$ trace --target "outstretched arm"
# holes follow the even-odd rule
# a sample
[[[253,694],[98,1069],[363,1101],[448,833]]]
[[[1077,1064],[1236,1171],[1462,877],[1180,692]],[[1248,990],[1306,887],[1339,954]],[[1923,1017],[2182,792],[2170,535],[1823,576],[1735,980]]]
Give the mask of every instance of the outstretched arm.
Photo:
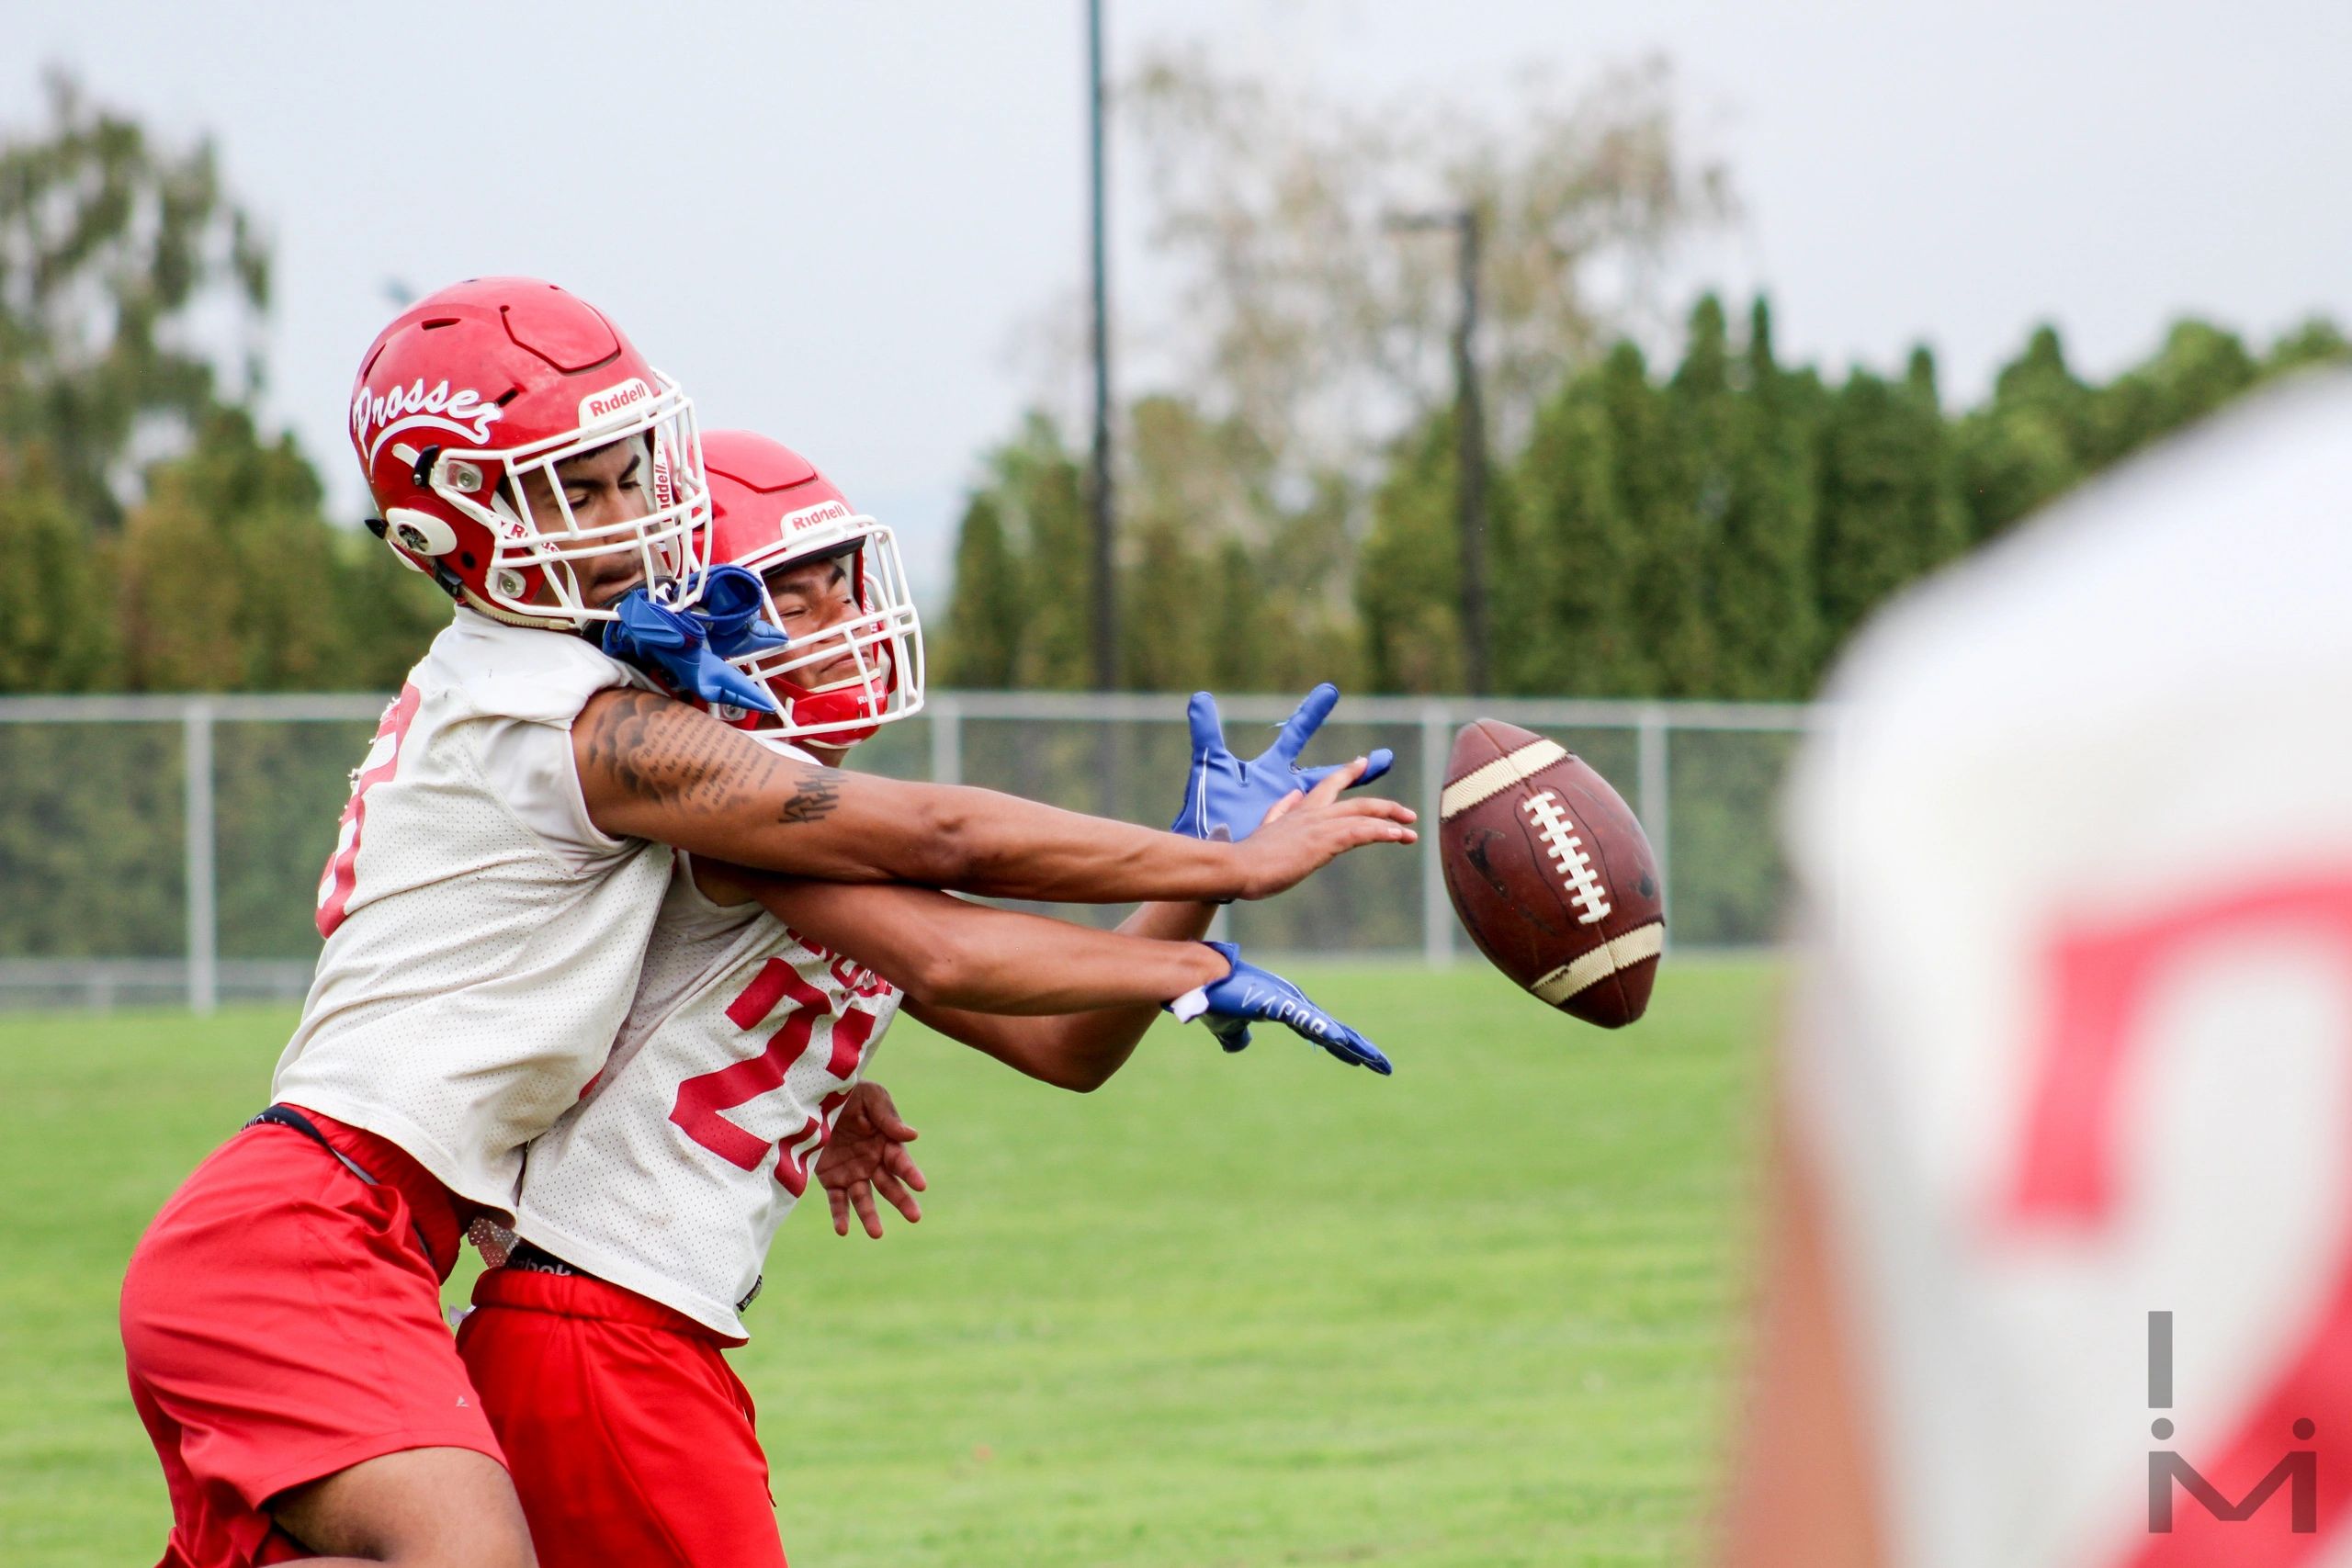
[[[1079,1092],[1089,1092],[1104,1083],[1125,1065],[1161,1009],[1165,998],[1040,1016],[1020,1016],[910,999],[908,1010],[923,1023],[1035,1078]],[[1122,923],[1117,933],[1128,939],[1151,939],[1186,950],[1217,955],[1200,942],[1214,914],[1214,906],[1175,902],[1146,905]],[[1220,976],[1225,966],[1220,957],[1216,969]]]
[[[1225,976],[1231,966],[1219,953],[1196,941],[1154,941],[1124,929],[1116,933],[962,900],[935,890],[897,884],[846,884],[772,878],[697,863],[706,892],[725,898],[724,878],[739,881],[768,911],[805,936],[898,983],[914,1008],[1049,1016],[1107,1008],[1138,1013],[1145,1022],[1159,1005]]]
[[[749,737],[682,703],[636,688],[614,688],[592,696],[572,728],[574,760],[589,817],[606,834],[657,840],[710,858],[833,882],[905,882],[1014,898],[1079,902],[1257,898],[1286,889],[1347,850],[1375,842],[1411,843],[1413,813],[1396,802],[1369,797],[1342,800],[1320,788],[1284,820],[1236,843],[1197,840],[1071,813],[986,790],[906,783],[820,768],[779,756]],[[1350,782],[1362,769],[1353,764],[1333,777]]]
[[[931,889],[898,885],[854,885],[775,878],[703,862],[695,869],[706,893],[723,900],[743,891],[798,932],[893,980],[906,994],[909,1011],[927,1024],[1044,1081],[1080,1091],[1094,1089],[1122,1066],[1163,1004],[1226,975],[1227,961],[1202,942],[1215,907],[1197,903],[1147,904],[1113,932],[967,902]]]

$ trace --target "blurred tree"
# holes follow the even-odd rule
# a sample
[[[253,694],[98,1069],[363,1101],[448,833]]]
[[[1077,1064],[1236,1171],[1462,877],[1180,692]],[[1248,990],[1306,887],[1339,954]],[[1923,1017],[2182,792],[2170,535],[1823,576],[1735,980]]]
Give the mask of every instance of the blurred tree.
[[[946,617],[948,647],[941,651],[951,681],[1048,689],[1080,689],[1091,684],[1085,588],[1087,562],[1081,464],[1047,415],[1032,411],[1015,437],[986,456],[985,479],[967,503],[957,562],[980,569],[969,578],[959,572]],[[975,641],[968,656],[959,646],[967,635]]]
[[[945,648],[939,672],[944,684],[972,689],[1000,689],[1012,686],[1020,654],[1025,596],[1021,585],[1022,566],[1005,532],[999,497],[990,491],[971,495],[959,528],[955,562],[954,591],[945,628]]]
[[[0,690],[374,687],[394,683],[448,614],[447,603],[371,539],[327,525],[317,476],[288,437],[265,438],[249,411],[260,381],[258,329],[268,300],[269,254],[257,223],[227,195],[210,144],[166,148],[128,117],[94,106],[68,75],[51,74],[43,126],[0,147],[0,537],[28,589],[0,625]]]
[[[12,462],[6,449],[0,447],[0,556],[21,588],[0,615],[0,692],[75,692],[107,688],[119,682],[114,643],[116,609],[106,566],[80,521],[47,478],[42,455],[31,451]]]
[[[1455,541],[1455,467],[1458,450],[1453,431],[1453,410],[1430,413],[1418,429],[1399,442],[1384,481],[1371,499],[1372,527],[1361,558],[1356,585],[1370,679],[1376,691],[1439,693],[1463,689],[1463,644],[1459,615],[1460,556]],[[1508,641],[1498,626],[1498,648]]]
[[[1740,477],[1739,452],[1747,438],[1745,400],[1733,384],[1733,356],[1725,315],[1716,296],[1703,295],[1688,317],[1683,360],[1657,399],[1648,400],[1656,475],[1662,482],[1653,491],[1635,616],[1650,629],[1659,694],[1695,695],[1714,692],[1721,543]]]
[[[1200,51],[1155,53],[1121,93],[1124,119],[1141,143],[1155,208],[1151,241],[1181,277],[1179,311],[1128,362],[1156,363],[1167,389],[1140,396],[1127,412],[1119,480],[1126,680],[1146,686],[1185,686],[1213,667],[1247,684],[1283,688],[1374,665],[1376,680],[1458,682],[1459,653],[1435,645],[1457,630],[1458,565],[1439,567],[1433,553],[1455,549],[1451,457],[1427,444],[1453,399],[1447,340],[1457,305],[1452,247],[1393,233],[1385,221],[1397,209],[1475,208],[1483,221],[1483,377],[1491,434],[1509,449],[1523,443],[1537,401],[1649,307],[1657,265],[1682,236],[1723,220],[1731,209],[1721,170],[1691,155],[1673,117],[1670,76],[1658,62],[1609,73],[1581,95],[1531,78],[1506,111],[1479,119],[1408,104],[1362,107],[1311,101],[1259,79],[1219,73]],[[1526,583],[1502,581],[1504,557],[1516,548],[1499,494],[1489,504],[1495,599],[1528,599]],[[998,525],[1033,573],[1043,561],[992,472]],[[1209,647],[1185,632],[1179,604],[1223,630]],[[950,639],[988,624],[969,610],[950,617]],[[1061,661],[1039,653],[1028,661],[1042,676]]]
[[[1992,400],[1961,418],[1953,434],[1973,539],[1992,537],[2074,486],[2086,472],[2100,445],[2098,402],[2092,390],[2068,367],[2056,329],[2046,324],[2034,332],[2024,353],[1997,374]]]
[[[1118,491],[1123,498],[1122,668],[1125,684],[1141,689],[1180,691],[1213,685],[1219,669],[1256,671],[1265,665],[1266,635],[1257,610],[1261,599],[1248,541],[1277,509],[1257,489],[1265,473],[1266,450],[1235,423],[1208,420],[1187,400],[1161,394],[1138,400],[1130,411]]]
[[[2098,386],[2075,373],[2053,328],[2038,329],[1979,407],[1947,415],[1931,354],[1915,350],[1899,380],[1856,368],[1839,387],[1777,360],[1768,302],[1751,303],[1745,344],[1736,344],[1722,303],[1709,296],[1690,311],[1681,359],[1661,385],[1629,342],[1568,378],[1543,406],[1515,459],[1496,473],[1491,546],[1498,690],[1516,694],[1804,698],[1842,638],[1888,595],[2047,503],[2108,464],[2275,375],[2352,359],[2343,334],[2324,320],[2301,324],[2257,358],[2233,333],[2183,322],[2148,360]],[[1123,592],[1143,619],[1128,632],[1127,681],[1147,688],[1288,689],[1360,671],[1374,690],[1437,692],[1460,682],[1451,405],[1436,404],[1385,452],[1364,500],[1344,471],[1320,469],[1304,502],[1288,502],[1277,457],[1240,420],[1210,418],[1194,400],[1161,395],[1137,403],[1122,487],[1132,512]],[[967,581],[1000,581],[1043,559],[994,519],[1035,507],[1005,484],[1069,471],[1068,447],[1039,420],[970,511],[963,547]],[[1002,649],[1027,622],[982,618],[983,593],[960,583],[950,643],[986,633]],[[1080,684],[1066,634],[1062,685]],[[1370,520],[1359,548],[1351,524],[1359,508]]]
[[[2216,411],[2254,385],[2261,371],[2239,335],[2208,322],[2189,319],[2173,326],[2154,360],[2144,370],[2123,378],[2128,384],[2143,377],[2154,392],[2158,431],[2168,433]]]
[[[1694,161],[1672,114],[1671,74],[1658,60],[1609,73],[1580,95],[1537,77],[1523,79],[1517,100],[1487,119],[1443,112],[1417,102],[1359,107],[1320,101],[1252,77],[1223,74],[1197,50],[1154,53],[1122,94],[1122,106],[1139,137],[1156,205],[1152,243],[1183,275],[1182,303],[1165,346],[1178,378],[1209,411],[1239,417],[1292,469],[1355,468],[1386,446],[1377,431],[1402,429],[1453,396],[1446,344],[1456,308],[1452,248],[1395,234],[1385,221],[1396,210],[1474,208],[1483,218],[1482,336],[1491,426],[1505,446],[1521,440],[1535,402],[1651,303],[1650,284],[1675,243],[1728,214],[1727,183],[1719,165]]]
[[[2206,322],[2187,319],[2175,324],[2155,355],[2099,389],[2097,399],[2098,417],[2090,466],[2101,468],[2215,410],[2256,383],[2260,368],[2237,335]]]
[[[1144,689],[1287,687],[1323,679],[1352,680],[1358,662],[1351,616],[1332,591],[1352,552],[1346,532],[1343,494],[1335,480],[1309,489],[1302,504],[1286,507],[1266,491],[1268,452],[1236,422],[1208,420],[1187,400],[1161,395],[1139,400],[1132,411],[1118,485],[1129,515],[1121,549],[1122,682]],[[939,641],[945,682],[976,686],[1015,683],[1074,689],[1092,684],[1083,663],[1083,604],[1068,601],[1066,586],[1083,567],[1069,557],[1080,535],[1078,456],[1046,416],[1033,412],[1020,438],[990,455],[986,482],[971,493],[957,539],[957,576]]]
[[[1265,662],[1252,673],[1235,667],[1223,689],[1238,690],[1253,683],[1265,690],[1297,694],[1326,679],[1353,691],[1362,680],[1364,651],[1358,634],[1352,592],[1357,547],[1350,527],[1355,494],[1343,476],[1328,472],[1317,477],[1297,504],[1284,507],[1271,520],[1271,536],[1261,547],[1249,548],[1238,540],[1227,543],[1228,568],[1246,562],[1253,573],[1250,591],[1258,607],[1259,639],[1251,645]],[[1510,500],[1499,485],[1489,497],[1490,514],[1498,528],[1508,521]]]
[[[1713,694],[1737,698],[1792,698],[1809,691],[1818,635],[1814,556],[1817,512],[1815,427],[1819,419],[1820,388],[1811,372],[1791,372],[1776,363],[1770,305],[1760,297],[1753,301],[1731,425],[1726,498],[1712,550],[1715,658]]]
[[[160,690],[320,690],[345,685],[354,629],[343,618],[334,536],[322,521],[319,480],[288,435],[266,446],[243,413],[224,410],[208,419],[188,453],[152,469],[146,496],[127,519],[121,552],[126,675],[132,687]]]
[[[2352,343],[2348,343],[2343,332],[2333,322],[2323,318],[2311,318],[2284,335],[2275,344],[2263,367],[2264,376],[2286,374],[2307,368],[2352,364]]]
[[[1514,477],[1524,507],[1514,547],[1519,592],[1512,615],[1521,629],[1510,641],[1507,680],[1517,692],[1639,695],[1653,690],[1657,672],[1634,609],[1644,566],[1642,465],[1647,457],[1640,403],[1651,396],[1638,351],[1626,344],[1601,365],[1580,373],[1544,407]]]
[[[1965,546],[1966,526],[1940,408],[1937,400],[1932,360],[1924,348],[1915,351],[1904,381],[1891,382],[1857,367],[1833,399],[1821,439],[1820,523],[1815,567],[1825,649],[1841,642],[1869,611],[1902,586],[1959,553]]]
[[[249,392],[260,375],[252,334],[269,295],[267,250],[252,218],[226,196],[209,141],[184,151],[160,147],[134,121],[93,106],[71,76],[55,71],[46,80],[50,123],[39,136],[0,147],[0,443],[47,450],[55,484],[73,513],[103,530],[119,523],[145,462],[182,447],[221,402],[215,358],[192,347],[199,320],[224,315],[245,333],[243,382]]]
[[[395,691],[434,637],[451,619],[452,607],[447,596],[425,576],[406,567],[392,551],[363,530],[322,525],[330,547],[334,582],[334,610],[344,631],[340,670],[327,682],[334,690]]]

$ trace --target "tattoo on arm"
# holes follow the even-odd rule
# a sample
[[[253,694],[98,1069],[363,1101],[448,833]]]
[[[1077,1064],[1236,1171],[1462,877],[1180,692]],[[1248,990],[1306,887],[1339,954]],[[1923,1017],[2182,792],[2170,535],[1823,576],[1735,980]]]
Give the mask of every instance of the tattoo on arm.
[[[676,802],[698,811],[719,811],[761,789],[782,761],[684,705],[653,693],[629,687],[598,708],[590,720],[587,758],[625,793],[639,799]]]
[[[812,823],[830,816],[841,804],[842,776],[838,770],[793,763],[685,705],[648,691],[625,687],[586,718],[587,759],[623,792],[638,799],[675,804],[697,812],[721,812],[764,796],[783,796],[775,819],[785,826]]]
[[[777,820],[782,825],[797,825],[817,821],[831,814],[840,803],[841,773],[835,769],[820,767],[800,779],[778,812]]]

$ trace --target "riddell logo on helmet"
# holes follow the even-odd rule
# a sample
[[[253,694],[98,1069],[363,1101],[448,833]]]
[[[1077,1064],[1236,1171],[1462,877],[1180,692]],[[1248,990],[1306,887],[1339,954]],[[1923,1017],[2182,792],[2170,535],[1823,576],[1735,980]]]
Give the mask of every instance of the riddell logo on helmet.
[[[379,395],[362,387],[351,409],[353,436],[371,464],[386,440],[398,432],[423,427],[439,428],[469,437],[477,446],[488,444],[490,427],[503,417],[503,410],[471,389],[452,392],[446,379],[428,390],[421,378],[409,387],[396,386]]]
[[[839,500],[830,500],[787,513],[781,521],[781,533],[787,537],[832,523],[849,521],[854,514],[846,504]]]
[[[633,378],[583,398],[580,403],[578,419],[580,425],[588,426],[608,422],[626,410],[650,399],[652,392],[641,378]]]

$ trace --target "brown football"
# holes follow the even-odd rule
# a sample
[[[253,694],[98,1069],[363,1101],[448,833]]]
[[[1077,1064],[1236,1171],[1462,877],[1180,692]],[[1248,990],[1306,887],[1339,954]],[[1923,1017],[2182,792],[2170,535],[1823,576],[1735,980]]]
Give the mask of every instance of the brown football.
[[[1610,1029],[1639,1019],[1647,1005],[1664,941],[1661,891],[1653,850],[1631,810],[1606,780],[1558,744],[1512,725],[1487,717],[1460,730],[1451,756],[1440,807],[1441,860],[1445,883],[1460,920],[1487,959],[1538,998],[1578,1019]]]

